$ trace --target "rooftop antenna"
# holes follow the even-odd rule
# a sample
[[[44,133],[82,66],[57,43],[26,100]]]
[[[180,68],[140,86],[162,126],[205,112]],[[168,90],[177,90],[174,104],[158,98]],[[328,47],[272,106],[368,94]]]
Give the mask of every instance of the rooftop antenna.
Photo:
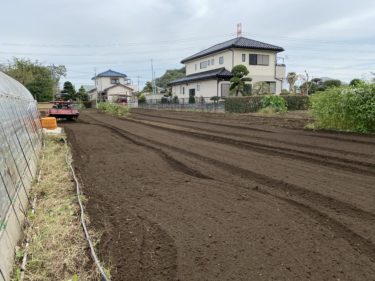
[[[237,26],[237,37],[241,37],[242,35],[242,23],[238,23]]]

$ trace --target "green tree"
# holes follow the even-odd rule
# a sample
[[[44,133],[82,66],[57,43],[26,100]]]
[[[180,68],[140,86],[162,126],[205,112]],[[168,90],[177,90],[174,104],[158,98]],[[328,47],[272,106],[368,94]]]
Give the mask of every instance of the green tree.
[[[138,103],[142,104],[145,103],[146,103],[146,97],[142,94],[138,96]]]
[[[375,72],[371,72],[372,77],[373,76],[371,80],[372,83],[375,83]]]
[[[86,92],[85,88],[82,86],[81,86],[78,91],[77,95],[78,99],[80,99],[82,101],[88,101],[88,94]]]
[[[352,86],[356,87],[361,86],[365,84],[366,84],[366,82],[360,79],[354,78],[356,79],[352,79],[350,82],[350,86]]]
[[[147,81],[142,91],[142,93],[151,92],[153,92],[153,89],[152,82],[148,81],[148,83]]]
[[[341,81],[339,80],[327,80],[323,82],[323,86],[326,88],[335,87],[340,87],[341,85]]]
[[[233,95],[234,93],[236,97],[237,96],[241,93],[242,94],[244,93],[245,83],[247,81],[251,81],[251,78],[245,77],[250,73],[245,65],[237,65],[233,67],[231,73],[232,71],[233,76],[230,80],[231,85],[230,86],[230,90]]]
[[[60,65],[58,66],[43,66],[40,62],[36,61],[32,61],[28,59],[14,58],[5,65],[0,65],[0,70],[1,70],[21,83],[29,90],[38,101],[49,101],[53,99],[53,94],[57,92],[57,88],[60,78],[66,74],[65,66]]]
[[[31,93],[37,100],[37,101],[42,102],[51,101],[53,98],[53,92],[54,84],[53,80],[47,77],[46,77],[39,76],[34,78],[31,82],[29,82],[26,86]]]
[[[174,69],[166,70],[166,72],[160,77],[155,79],[155,83],[157,87],[166,88],[168,87],[168,83],[173,80],[179,79],[180,78],[185,77],[185,67],[184,67],[180,69]]]
[[[64,82],[63,90],[60,92],[66,94],[65,100],[66,99],[76,100],[77,96],[77,94],[75,88],[71,82],[70,81],[66,81],[67,82]]]
[[[314,82],[310,81],[306,82],[304,82],[300,87],[301,94],[306,95],[308,93],[309,95],[313,94],[318,91],[323,90],[326,88],[321,88],[319,85]]]

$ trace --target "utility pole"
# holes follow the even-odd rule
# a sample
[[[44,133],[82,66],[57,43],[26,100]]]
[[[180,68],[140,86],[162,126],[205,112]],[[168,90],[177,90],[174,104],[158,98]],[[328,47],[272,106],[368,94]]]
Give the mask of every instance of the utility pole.
[[[156,93],[155,83],[154,78],[155,72],[154,74],[153,61],[151,58],[151,65],[152,79],[152,83],[151,81],[152,87],[152,94],[155,95]]]
[[[306,94],[308,97],[309,93],[309,75],[307,71],[305,69],[306,77]]]
[[[96,82],[96,77],[97,73],[96,71],[96,67],[94,67],[94,80],[96,91],[95,105],[97,108],[98,96],[98,92]]]
[[[137,80],[137,89],[138,93],[140,90],[139,86],[140,88],[140,80],[141,76],[137,75],[139,76],[136,76]]]
[[[51,77],[54,83],[53,92],[53,100],[56,100],[56,96],[58,91],[58,87],[57,82],[55,78],[54,72],[55,68],[54,70],[55,67],[53,63],[50,68],[51,73]]]

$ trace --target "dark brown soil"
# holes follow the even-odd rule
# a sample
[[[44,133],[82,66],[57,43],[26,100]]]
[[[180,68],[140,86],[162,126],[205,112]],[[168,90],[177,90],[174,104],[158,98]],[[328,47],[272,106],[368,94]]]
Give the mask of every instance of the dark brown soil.
[[[306,131],[302,129],[308,119],[251,116],[134,110],[127,119],[118,119],[90,109],[81,113],[79,121],[64,125],[73,149],[74,163],[84,185],[84,193],[88,197],[87,208],[92,227],[104,233],[99,245],[99,254],[111,268],[112,280],[297,280],[375,280],[375,137],[335,133]]]

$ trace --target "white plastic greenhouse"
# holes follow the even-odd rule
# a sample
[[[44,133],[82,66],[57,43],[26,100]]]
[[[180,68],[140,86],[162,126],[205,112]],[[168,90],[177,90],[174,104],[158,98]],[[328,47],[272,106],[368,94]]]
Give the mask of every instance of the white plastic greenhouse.
[[[41,128],[38,115],[36,102],[28,90],[19,82],[0,72],[0,281],[9,280],[14,260],[15,247],[19,241],[29,202],[29,196],[28,196],[32,181],[35,176],[37,168],[37,163],[42,141]]]

